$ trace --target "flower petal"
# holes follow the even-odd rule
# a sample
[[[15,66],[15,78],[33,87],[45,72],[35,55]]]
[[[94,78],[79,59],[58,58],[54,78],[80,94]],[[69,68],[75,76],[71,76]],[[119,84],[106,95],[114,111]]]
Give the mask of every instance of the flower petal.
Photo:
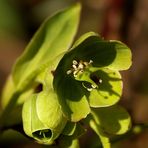
[[[76,122],[86,117],[90,112],[90,110],[88,102],[86,96],[84,95],[85,93],[85,88],[84,90],[82,86],[81,88],[81,83],[80,83],[70,76],[69,77],[66,73],[66,76],[62,75],[62,72],[57,79],[54,79],[54,87],[59,99],[59,101],[61,105],[62,110],[66,117],[71,121]]]
[[[102,108],[92,109],[92,114],[94,119],[97,124],[105,133],[112,134],[116,134],[118,135],[123,134],[128,131],[131,125],[131,121],[130,117],[128,113],[125,109],[118,105],[115,105],[110,107],[104,108]]]
[[[99,83],[97,88],[93,89],[90,92],[89,98],[89,102],[91,107],[101,107],[110,106],[118,102],[119,101],[122,94],[122,82],[121,77],[119,72],[110,70],[108,69],[101,69],[103,70],[99,70],[94,73],[91,74],[92,80],[94,75],[95,80],[96,79],[98,78],[99,79],[94,81],[98,81]],[[99,82],[100,80],[102,82]]]

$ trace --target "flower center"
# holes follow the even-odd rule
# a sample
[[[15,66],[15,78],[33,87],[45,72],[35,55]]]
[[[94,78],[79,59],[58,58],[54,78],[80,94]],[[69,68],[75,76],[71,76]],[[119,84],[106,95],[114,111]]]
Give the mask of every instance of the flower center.
[[[86,67],[87,68],[94,62],[91,60],[88,62],[80,60],[80,61],[73,60],[72,63],[71,69],[67,71],[67,73],[68,75],[72,73],[74,74],[72,75],[76,78],[79,73],[83,73]]]

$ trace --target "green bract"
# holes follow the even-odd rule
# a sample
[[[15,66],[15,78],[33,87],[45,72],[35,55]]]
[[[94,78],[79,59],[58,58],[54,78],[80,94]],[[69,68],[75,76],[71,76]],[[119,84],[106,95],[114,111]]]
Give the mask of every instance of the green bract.
[[[44,22],[30,42],[23,54],[17,61],[13,68],[13,71],[8,80],[4,89],[2,97],[2,102],[3,112],[1,118],[0,127],[4,124],[6,126],[10,126],[23,123],[23,127],[26,134],[42,144],[54,144],[56,139],[61,147],[79,148],[78,138],[87,131],[82,125],[86,123],[99,135],[102,145],[106,148],[110,148],[109,136],[123,134],[130,128],[130,117],[126,110],[116,104],[121,98],[123,85],[121,76],[119,71],[128,69],[131,65],[131,51],[124,43],[114,40],[106,41],[94,32],[89,32],[81,36],[74,44],[70,49],[70,47],[78,27],[80,11],[81,6],[78,4],[70,8],[60,12],[49,18]],[[19,114],[16,112],[20,110]],[[22,112],[22,119],[20,115]]]
[[[31,41],[26,48],[25,52],[22,55],[17,61],[14,67],[13,72],[13,76],[14,82],[18,89],[23,89],[23,86],[28,85],[23,82],[29,83],[38,73],[44,69],[44,67],[48,67],[55,59],[58,56],[64,52],[69,48],[74,37],[78,26],[79,18],[80,5],[78,4],[61,12],[60,12],[49,18],[43,23],[34,36]],[[58,62],[57,60],[56,63]]]

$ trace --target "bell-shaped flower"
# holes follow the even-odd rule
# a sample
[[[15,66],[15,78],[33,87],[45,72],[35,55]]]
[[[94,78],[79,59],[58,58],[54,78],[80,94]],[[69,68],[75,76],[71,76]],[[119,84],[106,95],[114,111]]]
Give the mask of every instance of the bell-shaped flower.
[[[61,108],[58,102],[57,96],[53,91],[53,90],[48,91],[50,92],[42,91],[42,92],[38,94],[34,94],[27,100],[26,101],[23,106],[22,116],[23,120],[23,125],[25,133],[29,136],[35,139],[40,143],[45,144],[52,144],[56,138],[60,135],[65,126],[67,122],[67,120],[64,116],[62,112]]]

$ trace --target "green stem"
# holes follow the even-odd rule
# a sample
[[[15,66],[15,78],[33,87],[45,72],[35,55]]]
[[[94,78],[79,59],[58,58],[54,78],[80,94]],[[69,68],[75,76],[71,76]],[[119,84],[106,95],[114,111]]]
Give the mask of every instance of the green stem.
[[[100,137],[101,143],[102,144],[101,147],[103,146],[103,148],[111,148],[111,146],[110,139],[108,137],[104,136],[103,132],[102,131],[99,127],[98,128],[93,120],[91,120],[90,123],[91,128],[96,132],[96,134]]]

